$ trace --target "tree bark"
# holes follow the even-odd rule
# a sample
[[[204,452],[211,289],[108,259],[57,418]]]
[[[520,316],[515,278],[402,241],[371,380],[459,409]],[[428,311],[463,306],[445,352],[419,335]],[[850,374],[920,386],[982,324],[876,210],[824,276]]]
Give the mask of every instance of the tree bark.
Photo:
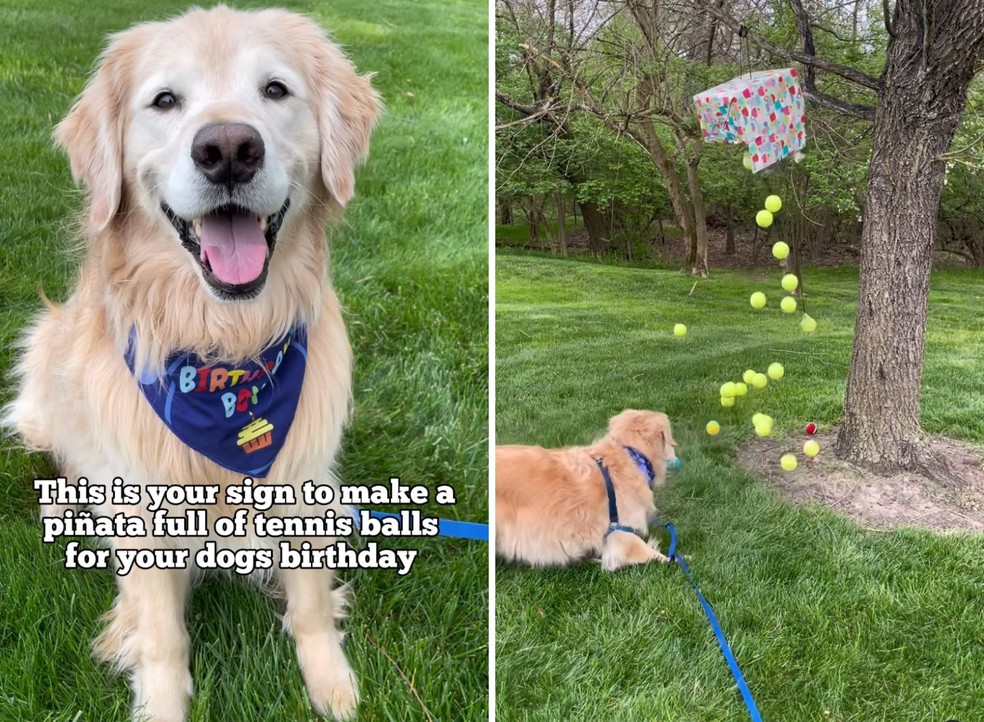
[[[568,256],[566,230],[566,215],[565,202],[563,196],[557,193],[558,239],[561,256]]]
[[[513,221],[511,202],[508,198],[499,198],[498,204],[500,219],[499,221],[501,225],[511,225]]]
[[[732,256],[736,254],[735,235],[735,228],[734,215],[730,205],[724,207],[723,211],[725,216],[726,228],[726,244],[725,255]]]
[[[685,158],[685,163],[688,186],[693,214],[693,233],[691,241],[689,263],[692,275],[698,277],[705,278],[709,276],[708,257],[708,237],[705,205],[697,171],[701,156],[701,149],[699,145],[690,153],[686,153],[686,141],[681,141],[680,146]]]
[[[945,174],[945,158],[965,105],[969,85],[984,51],[984,10],[977,0],[954,0],[931,3],[901,0],[896,4],[883,81],[876,112],[862,244],[859,297],[854,341],[841,428],[838,435],[837,455],[853,463],[882,472],[932,468],[933,462],[926,456],[920,431],[920,387],[923,364],[929,285],[940,197]]]
[[[606,224],[603,217],[596,204],[592,202],[581,201],[579,203],[584,224],[588,237],[588,242],[589,250],[594,254],[599,255],[603,253],[607,236]]]

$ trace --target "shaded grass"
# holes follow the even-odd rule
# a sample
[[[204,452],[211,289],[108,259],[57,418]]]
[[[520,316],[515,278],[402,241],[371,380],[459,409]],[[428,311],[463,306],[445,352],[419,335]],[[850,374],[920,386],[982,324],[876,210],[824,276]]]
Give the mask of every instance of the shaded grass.
[[[455,485],[459,504],[440,513],[469,521],[487,518],[487,6],[480,1],[362,3],[344,0],[332,3],[282,2],[322,23],[347,50],[361,71],[372,71],[388,108],[374,136],[370,160],[358,175],[357,196],[332,239],[332,274],[343,305],[356,356],[355,413],[341,455],[340,476],[351,483],[378,483],[395,474],[412,483]],[[50,133],[81,87],[108,32],[185,10],[184,3],[147,4],[125,0],[105,4],[11,1],[0,10],[0,109],[8,128],[0,159],[0,370],[10,369],[13,340],[39,306],[38,288],[56,300],[66,297],[74,278],[76,262],[65,250],[79,202],[64,158],[50,147]],[[423,549],[409,576],[370,570],[342,574],[355,593],[345,644],[362,686],[361,720],[425,720],[418,694],[434,719],[487,719],[487,548],[474,542],[395,540],[387,545]],[[0,459],[0,720],[128,720],[128,684],[91,659],[88,647],[115,592],[111,572],[68,572],[62,568],[63,543],[42,546],[31,480],[55,472],[43,455],[28,455],[4,441]],[[193,720],[313,720],[290,642],[281,634],[277,605],[235,580],[215,576],[196,592],[188,615],[192,638]]]
[[[751,414],[761,410],[775,417],[775,432],[797,450],[807,420],[828,428],[839,419],[851,346],[857,278],[853,270],[806,270],[807,308],[820,324],[815,335],[801,334],[796,320],[778,311],[780,273],[716,273],[690,293],[695,281],[683,273],[614,267],[510,255],[496,258],[496,443],[537,443],[551,446],[586,443],[601,433],[609,417],[625,407],[661,409],[671,416],[683,464],[656,498],[662,516],[677,523],[683,554],[717,612],[765,720],[967,720],[980,718],[984,687],[979,664],[984,657],[984,622],[978,602],[984,590],[984,538],[965,534],[939,535],[913,530],[869,532],[825,509],[792,507],[735,465],[735,445],[752,436]],[[536,572],[500,562],[496,575],[497,720],[745,720],[748,716],[692,590],[675,567],[633,569],[606,575],[595,565]],[[981,387],[984,383],[983,277],[979,272],[946,271],[933,274],[923,393],[925,430],[984,445]],[[719,384],[778,360],[785,364],[786,378],[746,397],[733,411],[720,408]],[[767,291],[769,308],[753,313],[747,299],[754,290]],[[712,417],[723,424],[719,437],[706,436],[704,426]],[[685,340],[671,335],[675,322],[689,326]]]

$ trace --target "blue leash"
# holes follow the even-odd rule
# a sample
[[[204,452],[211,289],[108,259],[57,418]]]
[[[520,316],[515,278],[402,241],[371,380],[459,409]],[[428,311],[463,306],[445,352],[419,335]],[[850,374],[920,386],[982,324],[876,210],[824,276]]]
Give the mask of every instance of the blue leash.
[[[677,552],[677,536],[675,526],[671,523],[659,525],[666,529],[670,536],[670,543],[667,557],[678,564],[694,589],[707,617],[724,656],[741,693],[752,722],[761,722],[762,718],[742,674],[737,661],[728,643],[710,604],[708,603],[691,573],[684,557]]]
[[[439,519],[439,529],[438,536],[484,541],[488,541],[489,535],[489,525],[485,524],[444,519]],[[380,519],[385,518],[401,518],[399,514],[375,511],[368,512],[371,517]]]

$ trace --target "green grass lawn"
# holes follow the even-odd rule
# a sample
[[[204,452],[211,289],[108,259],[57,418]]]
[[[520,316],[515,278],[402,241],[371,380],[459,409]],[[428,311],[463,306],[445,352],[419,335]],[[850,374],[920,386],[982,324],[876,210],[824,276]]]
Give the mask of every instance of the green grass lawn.
[[[315,18],[343,44],[362,72],[373,71],[387,108],[358,182],[357,196],[333,240],[333,277],[344,306],[356,357],[355,412],[341,461],[341,478],[351,483],[377,483],[394,474],[414,483],[453,483],[460,503],[443,514],[483,522],[487,516],[488,321],[487,232],[487,4],[481,0],[446,2],[278,2]],[[39,306],[38,288],[57,301],[66,297],[74,276],[74,262],[66,250],[71,218],[80,205],[64,158],[50,146],[50,133],[81,87],[107,33],[185,10],[187,3],[13,1],[0,7],[0,110],[5,130],[0,158],[0,372],[10,368],[16,336]],[[488,565],[486,544],[456,541],[400,542],[423,550],[410,575],[368,570],[340,575],[355,591],[345,646],[362,684],[362,720],[487,720]],[[119,721],[130,719],[128,683],[91,659],[88,646],[114,596],[113,573],[67,571],[62,568],[63,543],[42,546],[31,480],[54,473],[44,457],[25,454],[7,440],[0,449],[0,722]],[[217,576],[197,590],[188,615],[192,638],[193,720],[312,720],[291,643],[281,632],[276,605],[243,584]],[[0,403],[10,399],[10,387],[3,387]]]
[[[677,522],[681,550],[719,617],[765,720],[842,722],[984,720],[984,538],[967,534],[939,535],[921,531],[869,532],[825,509],[793,507],[735,464],[735,446],[754,435],[749,416],[760,409],[775,417],[775,436],[798,434],[808,420],[828,428],[838,421],[850,354],[857,276],[852,270],[805,271],[808,310],[821,325],[809,336],[778,310],[780,273],[715,273],[689,295],[695,280],[679,272],[624,268],[507,254],[496,261],[496,443],[583,444],[601,434],[609,417],[625,407],[664,409],[673,421],[682,466],[655,498],[662,518]],[[499,563],[496,573],[497,720],[660,720],[687,721],[748,720],[747,713],[693,591],[677,567],[650,566],[608,574],[591,562],[563,570],[533,571],[520,565]],[[984,446],[984,274],[948,271],[933,274],[923,393],[924,430]],[[719,384],[777,360],[785,364],[786,376],[727,411],[718,404]],[[768,291],[770,311],[752,312],[747,297],[757,289]],[[703,428],[712,417],[723,424],[721,435],[709,438]],[[672,336],[675,322],[689,326],[685,340]]]

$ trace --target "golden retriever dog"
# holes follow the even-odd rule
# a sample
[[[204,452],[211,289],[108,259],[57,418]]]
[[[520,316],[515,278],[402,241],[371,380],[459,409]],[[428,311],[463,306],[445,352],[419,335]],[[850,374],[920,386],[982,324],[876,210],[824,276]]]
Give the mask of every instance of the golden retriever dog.
[[[495,511],[496,553],[504,558],[518,560],[537,567],[566,565],[587,557],[600,558],[603,569],[612,571],[628,565],[669,560],[659,552],[656,541],[645,542],[641,537],[655,516],[652,488],[665,482],[667,464],[676,459],[670,423],[665,413],[627,409],[610,420],[607,434],[589,446],[548,449],[536,446],[497,446],[495,454]],[[602,467],[607,471],[613,488],[619,528],[613,530],[609,495]]]
[[[297,503],[273,507],[266,515],[324,516],[326,509],[302,504],[301,483],[335,484],[332,468],[350,406],[352,358],[346,330],[328,274],[325,226],[353,197],[355,169],[364,157],[381,104],[374,89],[316,24],[282,10],[237,11],[221,6],[208,10],[194,9],[172,21],[144,23],[112,36],[95,72],[54,135],[87,195],[83,226],[84,256],[75,289],[64,305],[48,305],[27,332],[18,366],[19,390],[4,419],[30,448],[50,452],[64,477],[104,489],[106,502],[92,505],[97,515],[140,515],[152,529],[146,495],[138,505],[112,495],[114,477],[129,485],[242,485],[245,479],[298,487]],[[131,674],[134,719],[167,722],[185,721],[192,688],[185,606],[196,569],[135,569],[117,579],[120,592],[94,650]],[[291,634],[311,703],[318,713],[347,719],[354,714],[359,693],[336,626],[341,600],[329,569],[282,569],[275,562],[265,575],[285,598],[284,628]],[[190,547],[193,555],[209,540],[225,550],[268,549],[277,559],[279,539],[254,535],[251,524],[246,537],[169,538],[152,536],[111,538],[114,550]],[[221,492],[209,518],[235,514]],[[182,516],[187,506],[165,504],[169,516]],[[322,547],[333,539],[311,539]]]

